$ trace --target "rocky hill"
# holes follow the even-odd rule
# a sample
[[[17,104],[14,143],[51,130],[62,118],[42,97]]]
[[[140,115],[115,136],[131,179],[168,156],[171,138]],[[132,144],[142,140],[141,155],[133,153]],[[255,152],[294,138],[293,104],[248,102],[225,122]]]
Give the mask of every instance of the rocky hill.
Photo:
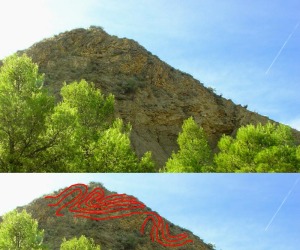
[[[24,209],[31,214],[33,218],[37,219],[39,224],[39,228],[45,230],[44,243],[51,249],[58,250],[64,236],[67,239],[84,235],[89,238],[93,238],[96,244],[101,244],[101,250],[164,250],[168,249],[181,250],[209,250],[214,248],[210,245],[203,242],[199,237],[192,234],[191,232],[181,228],[164,219],[165,223],[169,225],[171,235],[174,236],[185,233],[188,237],[188,240],[193,241],[177,247],[167,247],[160,244],[156,241],[152,241],[150,236],[151,232],[151,225],[150,221],[145,228],[145,233],[141,234],[140,229],[146,217],[142,214],[114,219],[104,220],[94,220],[83,218],[75,218],[73,213],[66,209],[60,210],[65,216],[56,216],[56,211],[59,207],[52,207],[47,205],[58,201],[48,200],[44,196],[35,200],[26,206],[16,208],[20,211]],[[105,189],[100,183],[91,183],[88,187],[89,192],[97,187],[103,189],[106,196],[116,194]],[[79,193],[74,193],[68,200],[69,201]],[[151,212],[150,208],[146,207],[143,211]],[[50,195],[54,195],[64,190],[63,189]]]
[[[268,118],[249,111],[245,108],[215,94],[213,90],[204,86],[201,82],[195,79],[190,75],[175,69],[153,55],[135,41],[125,38],[121,39],[115,36],[108,35],[102,28],[92,27],[88,29],[77,29],[63,33],[35,44],[28,49],[18,53],[26,53],[40,66],[40,71],[46,74],[46,85],[57,94],[64,81],[69,82],[83,79],[92,82],[105,93],[112,92],[116,98],[116,114],[125,121],[131,123],[133,128],[132,137],[132,143],[138,155],[150,150],[159,166],[162,166],[173,150],[177,149],[176,140],[184,119],[193,116],[196,122],[203,127],[209,139],[211,146],[215,149],[218,140],[222,134],[234,134],[239,127],[250,123],[267,122]],[[299,132],[294,131],[298,141],[300,142],[300,136]]]

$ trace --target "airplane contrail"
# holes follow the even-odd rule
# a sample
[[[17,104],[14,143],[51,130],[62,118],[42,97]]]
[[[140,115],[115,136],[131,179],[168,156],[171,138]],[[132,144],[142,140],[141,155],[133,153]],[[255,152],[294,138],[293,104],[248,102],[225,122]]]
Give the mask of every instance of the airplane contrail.
[[[265,229],[265,231],[267,231],[269,227],[272,223],[278,213],[288,198],[296,186],[299,180],[299,176],[295,182],[292,187],[287,194],[278,208],[277,211],[276,211],[271,219]]]
[[[288,37],[279,51],[272,62],[269,67],[265,73],[267,75],[269,71],[279,56],[287,43],[292,36],[295,32],[299,25],[299,21],[294,28],[293,30]]]

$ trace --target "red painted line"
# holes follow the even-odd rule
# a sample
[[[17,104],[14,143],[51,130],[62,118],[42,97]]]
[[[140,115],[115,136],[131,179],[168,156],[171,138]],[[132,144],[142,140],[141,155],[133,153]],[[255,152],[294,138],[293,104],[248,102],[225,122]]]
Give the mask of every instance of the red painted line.
[[[97,221],[115,219],[137,215],[147,215],[140,229],[140,233],[144,234],[148,222],[151,223],[150,237],[152,241],[154,241],[166,247],[177,247],[194,242],[189,237],[187,233],[183,233],[176,235],[171,235],[169,226],[160,215],[155,212],[146,211],[146,206],[134,197],[126,194],[116,194],[106,195],[103,189],[99,187],[94,188],[91,192],[88,192],[88,186],[84,184],[74,184],[60,192],[59,194],[45,197],[47,199],[59,200],[56,203],[48,204],[48,206],[58,207],[56,211],[56,216],[64,216],[61,210],[66,209],[70,212],[74,213],[74,217],[80,217]],[[75,194],[73,198],[71,196]]]

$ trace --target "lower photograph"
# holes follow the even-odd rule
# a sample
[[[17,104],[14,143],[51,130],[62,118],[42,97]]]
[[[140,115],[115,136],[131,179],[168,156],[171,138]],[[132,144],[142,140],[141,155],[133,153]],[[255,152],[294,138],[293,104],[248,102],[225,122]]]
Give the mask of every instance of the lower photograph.
[[[300,244],[299,234],[300,230],[300,174],[0,174],[1,199],[0,212],[0,249],[53,249],[72,250],[76,249],[91,250],[145,250],[152,249],[211,250],[264,250],[268,249],[283,250],[297,250]]]

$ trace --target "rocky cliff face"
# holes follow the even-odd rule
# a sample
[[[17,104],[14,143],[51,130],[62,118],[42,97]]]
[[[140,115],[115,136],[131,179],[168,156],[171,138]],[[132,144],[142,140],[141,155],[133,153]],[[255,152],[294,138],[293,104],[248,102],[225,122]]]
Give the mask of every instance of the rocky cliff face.
[[[84,79],[93,83],[105,93],[112,92],[116,98],[116,113],[125,121],[131,123],[133,128],[132,137],[132,144],[139,156],[149,150],[153,152],[154,158],[161,167],[174,150],[178,149],[176,140],[184,119],[193,116],[197,123],[203,127],[208,136],[211,145],[214,149],[218,140],[222,134],[234,134],[241,125],[260,122],[264,123],[268,121],[268,118],[249,111],[245,108],[217,95],[191,76],[173,68],[149,52],[133,40],[111,36],[100,28],[93,27],[88,29],[78,29],[63,33],[35,44],[30,48],[19,53],[27,53],[40,66],[40,71],[46,74],[46,85],[57,94],[64,81],[69,82]]]
[[[40,197],[24,207],[19,207],[18,212],[24,209],[31,214],[34,219],[38,220],[39,229],[44,229],[44,243],[51,249],[59,249],[64,237],[68,239],[84,235],[89,238],[93,238],[95,243],[101,245],[101,250],[162,250],[166,249],[181,250],[209,250],[213,249],[211,245],[205,243],[197,236],[192,234],[192,232],[183,229],[164,219],[164,222],[168,224],[172,237],[183,233],[187,234],[188,238],[191,242],[178,246],[167,247],[160,244],[155,240],[152,241],[150,236],[151,232],[151,221],[145,228],[144,234],[140,234],[140,229],[145,220],[145,216],[135,214],[131,216],[105,220],[94,220],[78,217],[67,209],[70,205],[65,207],[61,212],[64,216],[56,216],[56,211],[59,207],[47,206],[59,201],[50,200]],[[89,188],[89,192],[97,187],[105,190],[105,196],[114,194],[98,183],[90,183]],[[73,202],[79,193],[75,192],[68,198],[68,202]],[[50,195],[56,195],[64,189],[54,193]],[[117,213],[115,212],[109,215],[111,216]],[[151,211],[150,207],[145,210]]]

